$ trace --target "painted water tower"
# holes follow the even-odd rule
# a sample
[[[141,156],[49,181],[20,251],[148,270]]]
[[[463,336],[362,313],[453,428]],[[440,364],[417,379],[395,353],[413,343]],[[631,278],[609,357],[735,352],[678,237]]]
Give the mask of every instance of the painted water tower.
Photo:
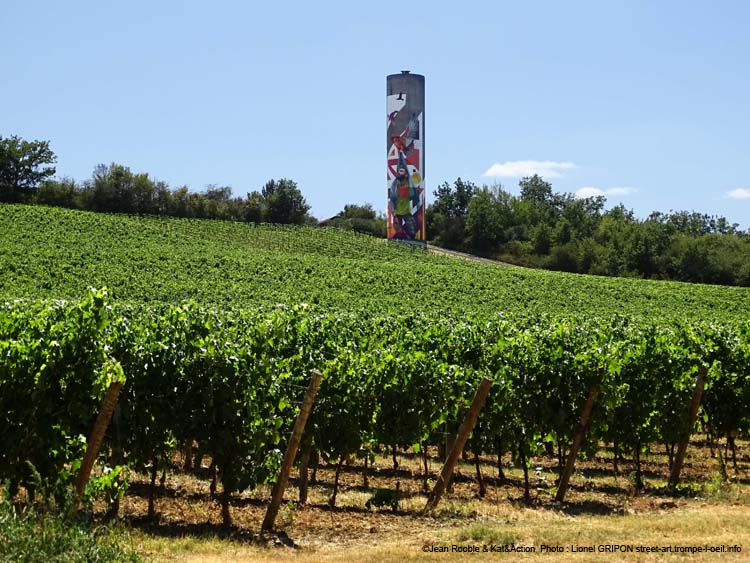
[[[404,70],[399,74],[387,75],[387,191],[388,195],[387,212],[387,238],[422,244],[426,244],[424,215],[425,211],[425,132],[424,128],[425,92],[425,80],[423,76]]]

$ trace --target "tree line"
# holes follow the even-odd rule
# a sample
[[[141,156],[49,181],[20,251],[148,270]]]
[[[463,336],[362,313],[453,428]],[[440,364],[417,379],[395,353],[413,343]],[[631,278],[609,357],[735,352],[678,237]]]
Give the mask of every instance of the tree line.
[[[96,165],[90,179],[81,182],[68,178],[54,179],[56,158],[47,141],[26,141],[16,136],[0,138],[0,201],[32,203],[101,212],[159,215],[181,217],[289,224],[314,224],[318,222],[309,214],[310,208],[296,183],[290,179],[268,180],[260,190],[249,192],[246,197],[235,197],[230,186],[209,185],[202,192],[190,192],[186,186],[172,188],[165,182],[153,179],[146,173],[134,173],[127,167],[117,163]]]
[[[234,196],[230,186],[210,185],[200,192],[189,191],[186,185],[173,189],[165,182],[156,180],[145,173],[135,173],[122,164],[96,165],[90,179],[81,182],[68,178],[55,178],[57,160],[47,141],[27,141],[17,136],[0,137],[0,202],[16,203],[21,202],[100,212],[122,213],[284,224],[317,225],[319,221],[310,214],[310,208],[296,182],[290,179],[270,180],[259,190],[252,191],[244,197]],[[360,232],[384,238],[386,234],[386,219],[384,214],[377,212],[370,203],[362,204],[347,204],[337,215],[321,222],[322,225]]]
[[[451,185],[446,182],[434,191],[435,200],[426,210],[428,239],[441,246],[495,258],[518,265],[594,275],[664,279],[727,285],[750,286],[750,232],[744,232],[724,217],[684,211],[654,212],[644,220],[637,219],[632,211],[621,205],[605,210],[606,197],[577,198],[572,194],[554,192],[550,183],[536,175],[520,180],[520,195],[513,195],[499,186],[479,186],[459,178]]]
[[[574,194],[553,192],[552,185],[536,175],[520,180],[520,195],[512,195],[500,186],[479,186],[459,178],[451,185],[447,181],[434,190],[434,202],[426,208],[427,237],[434,244],[524,266],[587,274],[750,286],[750,234],[722,217],[687,211],[654,212],[642,221],[621,204],[605,211],[606,197],[575,198]],[[234,196],[229,186],[210,185],[200,192],[190,192],[186,186],[176,188],[117,163],[96,166],[91,178],[82,182],[67,178],[54,178],[56,157],[46,141],[27,141],[16,136],[0,138],[0,201],[33,203],[94,211],[286,224],[317,224],[361,232],[380,237],[386,237],[386,218],[370,204],[348,204],[335,216],[318,223],[297,184],[291,179],[270,180],[259,190],[252,191],[244,197]]]

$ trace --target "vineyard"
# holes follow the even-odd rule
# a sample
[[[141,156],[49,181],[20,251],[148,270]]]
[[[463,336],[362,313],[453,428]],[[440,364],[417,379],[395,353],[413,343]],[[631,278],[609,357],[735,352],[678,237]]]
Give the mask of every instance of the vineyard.
[[[493,315],[499,312],[533,314],[540,311],[558,316],[581,315],[604,317],[617,314],[657,319],[692,319],[704,321],[746,320],[750,304],[750,290],[743,288],[589,276],[510,268],[432,255],[366,236],[330,229],[242,224],[217,221],[133,217],[80,212],[56,208],[4,205],[0,207],[0,299],[30,298],[77,299],[85,297],[88,287],[108,287],[115,300],[131,303],[181,303],[192,300],[205,306],[237,309],[303,303],[321,306],[327,310],[408,314],[419,312],[438,316],[444,313]]]
[[[487,459],[497,460],[495,472],[501,479],[512,464],[521,469],[520,493],[529,503],[537,496],[534,460],[548,459],[561,475],[577,438],[581,438],[579,459],[606,459],[612,474],[632,469],[634,493],[645,490],[643,462],[649,452],[663,450],[671,469],[681,444],[700,430],[725,473],[742,461],[736,447],[750,427],[750,291],[736,288],[579,276],[501,267],[438,256],[362,236],[332,230],[101,215],[38,207],[0,206],[0,273],[0,479],[11,497],[56,496],[81,457],[105,391],[114,378],[125,383],[100,459],[101,467],[126,467],[146,477],[147,517],[158,513],[159,475],[180,458],[185,467],[206,472],[224,524],[230,525],[237,496],[274,482],[312,371],[324,374],[300,449],[296,499],[305,503],[309,473],[323,467],[333,472],[327,505],[336,508],[340,478],[357,458],[365,488],[374,458],[388,459],[396,476],[405,454],[413,457],[423,493],[435,482],[434,459],[456,433],[483,378],[493,382],[463,456],[477,468],[470,485],[484,497]],[[370,506],[398,507],[401,492],[373,489]],[[109,509],[116,511],[121,492],[116,470],[105,490]],[[705,380],[696,424],[687,416],[698,380]],[[595,397],[588,422],[581,429],[580,416],[588,397]]]

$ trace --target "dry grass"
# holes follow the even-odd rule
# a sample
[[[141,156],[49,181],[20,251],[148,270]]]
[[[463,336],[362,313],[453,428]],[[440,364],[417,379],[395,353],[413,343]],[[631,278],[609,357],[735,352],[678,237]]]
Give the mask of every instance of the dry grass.
[[[475,520],[472,524],[448,526],[429,522],[415,526],[406,523],[400,532],[376,533],[368,540],[337,542],[322,542],[297,549],[260,547],[256,545],[216,539],[161,539],[142,535],[140,548],[153,555],[155,561],[182,561],[196,563],[225,561],[248,562],[329,562],[370,561],[374,562],[472,560],[522,556],[524,561],[535,561],[553,557],[560,561],[657,561],[686,559],[687,555],[632,553],[620,554],[571,552],[572,546],[592,546],[596,549],[606,545],[654,546],[726,546],[741,545],[745,553],[701,554],[690,556],[690,561],[747,561],[750,547],[750,531],[747,524],[750,519],[750,508],[746,506],[700,506],[684,510],[671,510],[644,515],[571,517],[562,513],[550,514],[531,510],[517,509],[508,513],[506,519]],[[536,547],[537,553],[517,554],[480,553],[476,554],[423,553],[424,545],[450,546],[454,544],[464,546],[502,545],[511,543]],[[542,544],[563,546],[564,553],[541,554],[538,549]]]
[[[526,562],[550,558],[559,561],[659,561],[670,560],[717,561],[750,560],[750,495],[745,478],[750,465],[743,446],[737,475],[728,484],[719,479],[716,460],[703,447],[690,448],[681,495],[671,496],[664,492],[667,473],[665,457],[657,452],[643,458],[647,490],[635,495],[629,467],[615,478],[607,455],[580,464],[564,504],[554,502],[555,461],[539,458],[532,472],[532,504],[528,506],[522,502],[522,473],[516,468],[505,467],[507,481],[498,480],[490,458],[483,459],[482,470],[487,479],[487,496],[478,499],[472,464],[462,463],[453,491],[429,518],[419,515],[427,497],[422,493],[419,460],[411,455],[399,456],[399,471],[394,471],[389,457],[379,457],[370,475],[370,487],[394,489],[398,481],[402,493],[397,513],[387,508],[368,510],[363,507],[373,492],[365,489],[360,465],[343,468],[336,509],[327,507],[334,471],[322,466],[306,506],[297,506],[297,489],[290,486],[276,524],[281,534],[264,538],[257,533],[270,495],[268,487],[236,497],[232,506],[236,527],[228,532],[221,529],[218,503],[208,493],[208,481],[178,471],[170,475],[166,490],[157,501],[158,520],[150,523],[143,518],[146,511],[145,477],[136,476],[130,493],[123,501],[121,514],[132,523],[135,545],[156,561],[184,561],[198,563],[217,561],[260,562],[298,561],[303,562],[486,560],[521,556]],[[597,551],[607,545],[650,546],[742,546],[744,553],[671,554],[667,553],[605,553]],[[482,553],[484,546],[508,544],[532,546],[537,552],[521,554]],[[424,552],[422,547],[455,545],[479,547],[480,554]],[[541,545],[562,546],[564,553],[539,553]],[[594,546],[594,553],[573,550],[573,546]],[[438,460],[431,460],[431,477],[440,469]]]

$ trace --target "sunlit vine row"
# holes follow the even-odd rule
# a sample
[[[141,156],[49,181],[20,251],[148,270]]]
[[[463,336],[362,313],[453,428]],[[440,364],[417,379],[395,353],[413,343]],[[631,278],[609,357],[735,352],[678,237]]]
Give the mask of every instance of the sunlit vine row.
[[[324,377],[309,425],[313,445],[327,459],[335,462],[377,447],[423,449],[442,440],[444,427],[460,420],[482,376],[495,382],[470,446],[478,452],[509,451],[524,465],[551,442],[564,456],[584,398],[593,384],[601,389],[588,438],[590,452],[602,441],[615,444],[624,453],[638,453],[655,441],[673,445],[686,426],[686,413],[699,367],[709,368],[702,418],[714,436],[731,436],[750,430],[750,322],[707,323],[651,320],[634,317],[555,316],[518,314],[445,316],[332,312],[311,305],[247,310],[212,310],[193,304],[148,306],[122,304],[97,290],[81,301],[57,302],[17,300],[0,307],[0,479],[9,481],[11,490],[34,486],[30,466],[44,478],[53,479],[82,451],[81,439],[91,426],[106,384],[103,366],[116,360],[127,377],[117,424],[109,443],[116,461],[154,470],[182,444],[193,441],[219,467],[226,505],[231,493],[273,480],[311,370],[322,370]]]

